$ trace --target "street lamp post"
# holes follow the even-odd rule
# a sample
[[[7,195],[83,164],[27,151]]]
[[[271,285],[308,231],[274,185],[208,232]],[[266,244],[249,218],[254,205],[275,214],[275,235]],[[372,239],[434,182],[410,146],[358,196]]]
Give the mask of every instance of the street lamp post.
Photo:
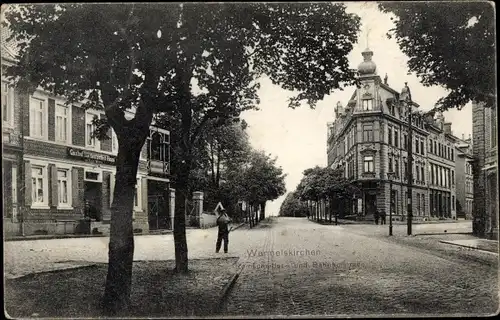
[[[413,154],[412,139],[413,133],[412,124],[411,93],[406,81],[405,86],[402,90],[400,96],[400,101],[409,109],[408,116],[408,129],[409,133],[408,135],[409,139],[408,144],[408,163],[407,170],[408,190],[407,203],[408,207],[407,228],[407,234],[410,235],[412,234],[412,197],[413,171],[412,173],[413,165]]]
[[[393,208],[393,178],[395,174],[393,171],[391,171],[387,173],[387,174],[390,184],[390,199],[389,218],[390,222],[389,227],[389,236],[392,236],[393,234],[392,214]]]

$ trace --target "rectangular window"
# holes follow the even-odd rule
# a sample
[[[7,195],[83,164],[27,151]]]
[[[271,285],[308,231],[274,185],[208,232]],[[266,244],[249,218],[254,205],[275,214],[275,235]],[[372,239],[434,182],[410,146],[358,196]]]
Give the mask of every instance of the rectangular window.
[[[111,128],[112,135],[111,133],[112,150],[113,153],[117,153],[118,151],[118,141],[117,136],[114,130],[112,129]]]
[[[395,147],[399,147],[399,137],[398,132],[396,129],[394,132],[394,145]]]
[[[68,133],[70,129],[69,126],[69,107],[64,105],[57,104],[55,112],[55,139],[59,142],[68,143]]]
[[[418,192],[416,197],[417,199],[417,214],[420,215],[420,209],[421,211],[420,202],[420,195]]]
[[[433,142],[431,138],[429,141],[429,149],[428,149],[430,153],[433,153]]]
[[[365,156],[364,159],[364,172],[374,172],[374,161],[373,156]]]
[[[69,206],[69,184],[68,180],[69,174],[68,170],[59,169],[57,170],[57,174],[58,198],[59,206]]]
[[[417,137],[415,140],[415,151],[417,154],[420,153],[419,150],[419,140]]]
[[[38,138],[46,138],[47,130],[46,131],[47,122],[45,118],[46,114],[47,114],[46,109],[46,105],[45,100],[35,98],[31,96],[30,101],[30,120],[29,118],[30,126],[30,136]]]
[[[397,177],[399,177],[399,162],[396,158],[395,160],[395,166],[394,170],[396,178]]]
[[[373,100],[371,99],[367,100],[362,100],[362,106],[364,111],[369,111],[373,110]]]
[[[404,178],[407,179],[408,177],[408,165],[407,161],[404,161]]]
[[[388,129],[388,144],[391,145],[393,144],[392,129],[390,126]]]
[[[370,124],[367,124],[363,125],[363,141],[367,142],[372,141],[373,141],[373,126]]]
[[[393,172],[393,160],[391,156],[389,159],[389,169],[388,167],[389,172]]]
[[[455,210],[455,196],[452,196],[451,205],[453,210]]]
[[[422,166],[421,169],[421,181],[424,182],[425,182],[425,173],[424,166]]]
[[[1,96],[2,112],[1,110],[2,116],[2,123],[5,125],[12,125],[13,115],[13,108],[12,89],[7,82],[2,82]]]
[[[425,215],[425,194],[422,194],[421,197],[421,207],[422,215]]]
[[[492,108],[491,110],[490,123],[490,127],[491,144],[491,148],[493,148],[497,147],[497,113],[496,108]]]
[[[437,143],[435,139],[434,141],[434,154],[437,155],[438,155]]]
[[[406,134],[404,134],[403,145],[404,150],[407,150],[408,148],[408,138]]]
[[[44,184],[46,177],[46,167],[38,166],[32,166],[32,176],[31,174],[32,184],[31,188],[32,194],[32,205],[47,205],[46,195],[44,193],[45,188]]]
[[[420,150],[422,155],[423,155],[425,154],[424,149],[426,148],[424,148],[425,146],[423,138],[421,141],[420,139],[420,144],[421,150]]]
[[[141,178],[137,178],[135,187],[134,198],[134,211],[140,211],[142,210],[141,203],[141,198],[142,200],[141,193]]]
[[[96,117],[100,117],[96,114],[94,114],[90,112],[86,113],[86,130],[85,134],[86,138],[86,146],[92,148],[97,148],[98,142],[98,141],[94,135],[95,132],[97,128],[95,123],[94,122],[94,118]]]
[[[420,172],[419,167],[420,166],[416,165],[416,181],[420,181]]]

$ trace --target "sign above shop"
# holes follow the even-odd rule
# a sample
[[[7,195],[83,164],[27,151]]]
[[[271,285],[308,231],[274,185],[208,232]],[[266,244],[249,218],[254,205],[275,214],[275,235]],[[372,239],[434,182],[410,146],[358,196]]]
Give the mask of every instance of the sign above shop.
[[[81,159],[90,162],[95,162],[102,163],[115,164],[116,157],[112,155],[104,154],[96,152],[85,150],[68,147],[67,152],[68,156],[75,158]]]

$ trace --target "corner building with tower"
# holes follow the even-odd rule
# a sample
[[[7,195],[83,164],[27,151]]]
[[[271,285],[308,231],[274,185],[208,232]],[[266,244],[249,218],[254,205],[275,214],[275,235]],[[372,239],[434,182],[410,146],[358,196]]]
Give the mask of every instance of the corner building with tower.
[[[440,112],[433,116],[420,111],[420,107],[413,99],[401,101],[398,91],[390,87],[386,75],[383,81],[377,73],[376,65],[372,60],[373,52],[367,48],[362,54],[364,61],[358,66],[359,85],[345,106],[339,101],[335,107],[335,120],[328,123],[327,150],[328,167],[339,168],[357,189],[351,198],[342,200],[340,216],[355,215],[360,219],[371,219],[376,209],[386,212],[388,217],[392,207],[393,220],[398,221],[406,220],[408,212],[408,151],[411,144],[413,152],[412,181],[412,216],[415,221],[423,220],[456,219],[456,180],[455,171],[456,145],[460,140],[452,134],[451,123],[445,121],[444,117]],[[411,109],[412,140],[410,145],[408,120]],[[411,96],[409,88],[405,86],[406,94]]]

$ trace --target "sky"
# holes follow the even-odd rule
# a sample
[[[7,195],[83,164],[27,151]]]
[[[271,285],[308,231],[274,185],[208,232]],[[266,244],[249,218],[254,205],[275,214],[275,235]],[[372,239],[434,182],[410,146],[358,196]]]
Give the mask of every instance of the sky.
[[[255,148],[266,152],[277,158],[277,163],[287,175],[285,179],[287,192],[294,191],[301,179],[303,171],[308,168],[327,165],[327,122],[334,121],[334,107],[339,100],[345,106],[356,87],[348,87],[341,91],[335,91],[318,103],[314,110],[305,105],[296,109],[288,109],[288,100],[292,93],[272,84],[268,78],[262,78],[259,93],[260,101],[259,110],[246,111],[241,117],[249,123],[248,132],[251,145]],[[448,95],[443,87],[423,87],[415,75],[408,74],[407,57],[399,48],[395,39],[387,39],[386,34],[393,26],[390,15],[380,12],[375,2],[346,2],[348,12],[357,14],[361,19],[361,27],[358,42],[348,57],[352,68],[356,68],[363,60],[361,53],[368,46],[373,52],[373,60],[377,67],[377,73],[383,78],[387,74],[389,86],[400,92],[406,81],[411,90],[412,98],[424,111],[432,108],[439,98]],[[470,104],[459,110],[452,110],[444,113],[445,121],[452,122],[452,132],[460,138],[464,135],[466,139],[472,132],[472,108]],[[285,195],[266,205],[266,215],[277,215]]]

